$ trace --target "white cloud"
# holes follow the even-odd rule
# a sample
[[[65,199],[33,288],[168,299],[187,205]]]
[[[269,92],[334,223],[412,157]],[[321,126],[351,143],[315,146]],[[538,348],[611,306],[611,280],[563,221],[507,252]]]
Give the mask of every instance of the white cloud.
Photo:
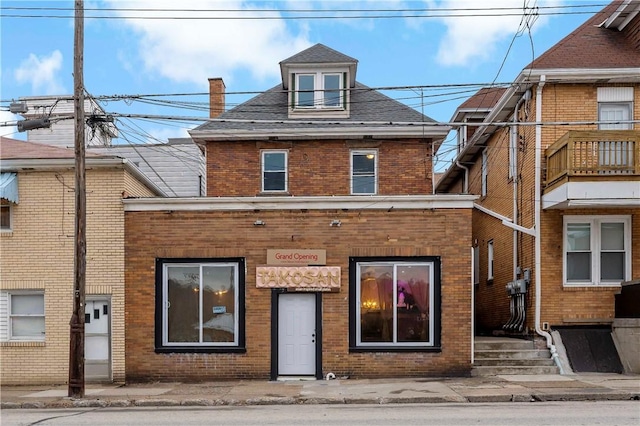
[[[522,2],[515,2],[511,0],[485,0],[481,2],[474,0],[442,0],[437,3],[437,8],[456,9],[450,12],[453,16],[441,18],[447,29],[440,42],[436,60],[441,64],[447,66],[464,66],[478,60],[482,61],[493,57],[498,54],[504,55],[504,52],[497,53],[498,43],[510,40],[519,30],[522,20],[522,13],[514,7],[522,7]],[[525,2],[530,6],[546,6],[559,3],[557,0]],[[542,26],[549,19],[544,16],[539,16],[533,27],[534,31]],[[500,10],[500,8],[513,8],[508,10]]]
[[[19,67],[14,72],[14,77],[19,84],[30,84],[32,92],[39,95],[48,95],[66,93],[58,74],[62,68],[63,56],[59,50],[55,50],[48,56],[43,56],[39,57],[34,54],[30,54],[28,58],[20,63]]]
[[[255,78],[260,80],[279,76],[278,62],[311,45],[302,29],[300,34],[293,34],[282,19],[164,19],[160,20],[146,19],[126,19],[123,23],[139,35],[138,50],[147,71],[175,81],[206,85],[209,77],[223,77],[228,84],[236,70],[246,70]],[[226,1],[209,0],[205,1],[184,0],[179,2],[167,0],[110,1],[112,7],[125,8],[179,9],[191,11],[179,12],[134,12],[136,16],[172,16],[176,18],[186,16],[237,17],[280,17],[279,12],[255,10],[271,6],[258,2],[251,4],[236,0]],[[251,8],[252,12],[220,12],[220,10],[234,10]],[[193,9],[204,10],[197,13]],[[206,9],[219,12],[204,11]],[[119,12],[128,14],[132,12]]]

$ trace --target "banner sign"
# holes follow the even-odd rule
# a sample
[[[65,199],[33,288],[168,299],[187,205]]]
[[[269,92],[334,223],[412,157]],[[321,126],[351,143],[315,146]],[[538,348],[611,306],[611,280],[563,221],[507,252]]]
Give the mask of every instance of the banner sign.
[[[305,291],[338,292],[340,289],[340,267],[336,266],[292,266],[288,267],[274,266],[260,266],[256,268],[256,284],[257,288],[285,288],[295,291]]]

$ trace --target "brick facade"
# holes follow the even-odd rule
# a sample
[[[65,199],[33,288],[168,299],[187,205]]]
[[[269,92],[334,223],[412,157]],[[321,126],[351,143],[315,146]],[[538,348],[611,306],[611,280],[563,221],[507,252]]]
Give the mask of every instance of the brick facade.
[[[432,193],[432,173],[431,142],[407,138],[407,140],[356,141],[342,140],[300,141],[293,142],[234,141],[230,150],[230,143],[207,143],[207,196],[255,196],[261,193],[261,150],[288,150],[289,177],[288,196],[337,196],[350,194],[350,151],[362,149],[378,149],[379,163],[378,195],[411,195]],[[396,155],[398,147],[402,147],[402,155]]]
[[[267,249],[325,249],[327,254],[327,266],[340,266],[342,273],[340,293],[322,293],[322,373],[332,372],[339,376],[364,377],[467,375],[471,367],[470,294],[470,256],[471,208],[459,209],[413,210],[352,210],[212,211],[127,211],[125,222],[127,236],[126,249],[126,325],[127,380],[200,380],[254,378],[268,379],[271,371],[271,290],[256,287],[256,267],[266,264]],[[350,353],[349,346],[349,256],[440,256],[441,263],[441,352],[378,352]],[[246,265],[246,353],[234,354],[206,353],[156,353],[154,349],[155,311],[155,258],[217,258],[221,257],[243,257]],[[329,222],[337,217],[343,222],[341,227],[329,228]],[[253,227],[255,220],[265,221],[265,227]]]

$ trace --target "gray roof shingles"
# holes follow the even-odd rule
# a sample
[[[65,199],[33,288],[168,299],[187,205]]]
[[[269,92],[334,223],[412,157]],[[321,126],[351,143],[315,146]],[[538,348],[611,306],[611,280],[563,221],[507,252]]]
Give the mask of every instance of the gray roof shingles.
[[[309,64],[332,63],[355,63],[359,62],[355,59],[330,48],[322,44],[319,43],[290,57],[280,62],[280,64]]]
[[[228,130],[291,129],[295,128],[302,129],[310,127],[317,128],[326,123],[327,127],[334,127],[337,122],[349,124],[355,126],[359,125],[368,126],[372,122],[396,123],[401,122],[436,122],[408,106],[390,98],[378,91],[356,82],[355,86],[351,91],[350,117],[346,118],[317,118],[312,115],[307,119],[297,119],[293,120],[288,118],[288,100],[287,91],[283,90],[280,84],[222,114],[214,121],[210,121],[194,129],[198,131],[217,130]],[[255,120],[252,122],[223,121],[226,120]]]
[[[391,126],[401,123],[412,123],[421,122],[436,123],[433,119],[420,113],[416,110],[356,81],[354,87],[350,88],[350,108],[349,117],[339,118],[319,118],[310,111],[308,118],[289,118],[288,92],[280,84],[229,110],[212,120],[197,127],[193,131],[230,131],[235,130],[248,131],[297,129],[314,128],[334,128],[343,126],[356,127],[360,125],[364,128],[374,123],[385,123]],[[317,44],[280,62],[281,65],[307,64],[357,64],[357,60],[321,44]],[[245,121],[224,121],[226,120],[247,120]]]

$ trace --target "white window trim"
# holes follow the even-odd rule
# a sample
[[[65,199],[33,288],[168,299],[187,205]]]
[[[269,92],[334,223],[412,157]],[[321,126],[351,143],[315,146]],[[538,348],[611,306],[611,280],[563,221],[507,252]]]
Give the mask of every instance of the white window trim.
[[[295,90],[293,94],[293,106],[295,110],[337,110],[341,111],[345,109],[344,86],[344,80],[343,76],[345,71],[331,70],[311,70],[305,71],[302,70],[295,72]],[[339,78],[339,106],[325,106],[324,103],[324,75],[337,75]],[[299,89],[300,85],[299,80],[301,76],[313,76],[314,86],[314,101],[312,106],[303,106],[299,105]]]
[[[584,216],[580,215],[569,215],[563,217],[563,230],[562,234],[563,242],[563,286],[568,287],[619,287],[621,283],[609,281],[600,282],[600,225],[602,222],[613,223],[624,223],[625,274],[623,281],[631,280],[631,271],[632,255],[631,250],[632,244],[631,237],[631,216],[623,215]],[[591,281],[573,281],[569,282],[567,279],[567,228],[569,223],[589,223],[591,232],[590,238],[591,250]]]
[[[374,195],[378,194],[378,178],[379,174],[378,163],[378,150],[374,149],[368,150],[352,150],[350,153],[350,195]],[[374,155],[374,191],[371,193],[358,192],[354,192],[354,177],[353,160],[355,155]]]
[[[288,191],[288,150],[261,150],[261,192],[276,193],[283,193]],[[284,189],[280,190],[265,190],[265,155],[273,153],[280,153],[284,154],[284,172],[285,176],[284,181]]]
[[[39,290],[37,291],[9,291],[3,292],[6,294],[7,306],[6,318],[3,318],[2,321],[6,321],[6,341],[32,342],[43,342],[46,338],[46,300],[44,291]],[[17,295],[41,295],[43,299],[43,304],[44,310],[43,314],[13,315],[11,306],[12,302],[12,297]],[[12,319],[14,317],[42,317],[45,321],[45,328],[40,337],[28,336],[13,336]]]
[[[624,118],[624,120],[633,120],[633,102],[598,102],[598,122],[599,120],[598,129],[601,130],[633,130],[633,123],[608,124],[602,117],[602,110],[604,107],[619,106],[621,110],[622,108],[626,109],[626,114],[629,116]]]
[[[432,347],[435,343],[435,276],[434,274],[435,266],[434,262],[416,262],[372,261],[370,262],[360,262],[356,263],[356,311],[355,316],[357,320],[356,331],[356,346],[364,348],[369,347]],[[362,314],[361,309],[362,302],[360,299],[361,265],[380,266],[392,266],[393,268],[393,315],[393,338],[394,342],[363,342],[361,336],[360,318]],[[429,316],[428,320],[429,328],[429,340],[421,342],[398,342],[397,339],[397,279],[397,268],[400,266],[429,266],[429,292],[428,296],[429,300]]]
[[[598,121],[602,121],[601,114],[601,109],[603,105],[617,104],[626,106],[628,111],[628,120],[633,120],[634,103],[634,87],[597,87],[598,117]],[[625,125],[619,125],[618,129],[633,129],[634,127],[633,122]],[[598,127],[602,130],[611,129],[612,126],[602,122]]]
[[[237,347],[239,343],[240,318],[239,317],[239,267],[238,263],[232,262],[222,262],[182,263],[179,262],[175,263],[167,263],[163,264],[162,289],[162,344],[166,347],[183,347],[187,348],[200,347]],[[202,299],[202,279],[203,277],[202,268],[208,266],[214,266],[218,267],[231,266],[234,268],[234,289],[235,293],[234,298],[234,342],[204,342],[202,336],[202,326],[199,330],[200,342],[170,342],[168,339],[168,309],[169,305],[168,296],[168,276],[167,271],[169,267],[193,267],[197,265],[200,269],[199,316],[201,319],[203,306]]]
[[[487,280],[493,280],[494,278],[494,240],[492,239],[487,242]]]

